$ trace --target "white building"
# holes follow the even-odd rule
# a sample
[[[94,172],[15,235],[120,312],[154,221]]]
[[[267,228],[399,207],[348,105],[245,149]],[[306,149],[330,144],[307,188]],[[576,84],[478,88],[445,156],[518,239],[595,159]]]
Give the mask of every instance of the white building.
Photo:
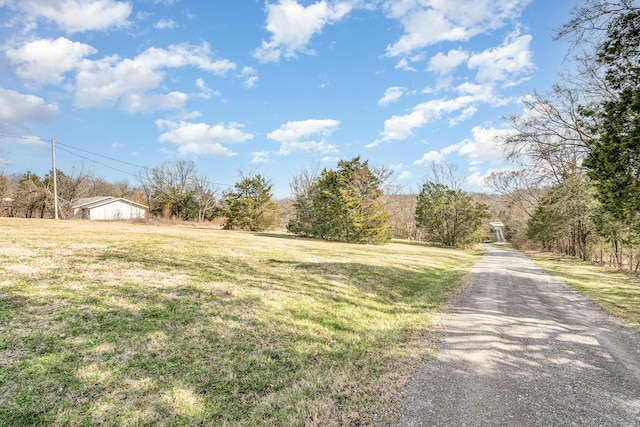
[[[74,214],[77,218],[92,220],[116,220],[145,218],[148,207],[125,199],[105,196],[107,197],[101,197],[85,198],[77,200],[72,207]]]

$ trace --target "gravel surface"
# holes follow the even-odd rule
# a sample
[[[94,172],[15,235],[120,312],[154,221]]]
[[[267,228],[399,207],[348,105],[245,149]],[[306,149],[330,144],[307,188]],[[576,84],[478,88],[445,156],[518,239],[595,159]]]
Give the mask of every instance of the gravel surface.
[[[605,313],[561,282],[546,273],[517,251],[495,248],[490,249],[472,269],[469,285],[452,302],[449,324],[436,358],[419,369],[406,391],[399,427],[418,426],[640,426],[640,335]]]

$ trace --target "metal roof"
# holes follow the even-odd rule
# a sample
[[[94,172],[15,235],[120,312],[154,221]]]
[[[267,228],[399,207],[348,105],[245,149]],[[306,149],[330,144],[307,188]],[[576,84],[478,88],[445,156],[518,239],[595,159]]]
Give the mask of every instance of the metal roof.
[[[119,201],[130,205],[139,207],[144,209],[148,209],[148,206],[142,205],[138,203],[122,198],[118,198],[109,196],[102,196],[98,197],[84,198],[79,199],[73,204],[72,209],[90,209],[102,206]]]

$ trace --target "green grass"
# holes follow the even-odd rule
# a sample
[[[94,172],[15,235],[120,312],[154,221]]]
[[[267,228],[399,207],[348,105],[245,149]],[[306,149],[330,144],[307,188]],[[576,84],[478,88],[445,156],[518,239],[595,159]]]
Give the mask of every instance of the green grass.
[[[555,276],[561,279],[572,288],[593,301],[609,313],[623,320],[640,333],[640,276],[620,272],[585,262],[576,258],[539,252],[527,252],[534,262]]]
[[[385,414],[411,373],[411,367],[431,354],[430,337],[439,330],[439,312],[459,286],[478,254],[398,242],[378,247],[296,239],[283,234],[229,232],[206,227],[7,219],[0,220],[0,425],[186,425],[245,426],[359,425]]]

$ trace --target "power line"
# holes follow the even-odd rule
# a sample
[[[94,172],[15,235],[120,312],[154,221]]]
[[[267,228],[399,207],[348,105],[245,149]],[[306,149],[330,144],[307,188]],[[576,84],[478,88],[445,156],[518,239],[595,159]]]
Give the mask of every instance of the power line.
[[[0,134],[0,138],[7,138],[18,139],[29,140],[40,141],[44,143],[49,144],[50,142],[49,140],[41,139],[43,138],[33,137],[18,136],[10,135]]]
[[[111,166],[81,155],[67,149],[59,147],[62,146],[109,160],[125,164],[142,169],[149,170],[150,168],[106,156],[86,150],[56,141],[59,150],[96,164],[121,173],[135,177],[138,176],[129,172]],[[18,139],[40,141],[49,144],[50,141],[35,137],[24,137],[0,134],[0,137]]]
[[[78,154],[64,148],[58,147],[59,150],[62,151],[66,152],[80,158],[91,162],[96,164],[113,170],[119,172],[135,177],[137,177],[137,175],[131,173],[123,170],[119,169],[113,167],[89,158]],[[58,142],[57,141],[57,145],[65,145]]]
[[[140,177],[133,173],[119,169],[114,167],[97,161],[69,150],[75,150],[98,157],[148,171],[151,171],[153,168],[136,164],[111,157],[73,146],[56,140],[56,144],[60,150],[103,167],[137,178]],[[38,141],[48,144],[50,144],[51,141],[36,137],[30,137],[0,134],[0,138],[7,138],[27,140]],[[233,185],[206,180],[207,183],[211,185],[216,185],[229,187],[233,187]],[[59,146],[67,147],[69,149],[62,148]]]
[[[149,170],[150,168],[121,160],[110,157],[96,153],[91,152],[87,150],[76,147],[66,144],[60,143],[59,141],[55,141],[57,145],[61,145],[72,149],[93,155],[99,157],[124,164],[142,169]],[[69,153],[74,154],[81,158],[81,156],[71,152]],[[88,160],[92,161],[91,159],[87,159]]]

